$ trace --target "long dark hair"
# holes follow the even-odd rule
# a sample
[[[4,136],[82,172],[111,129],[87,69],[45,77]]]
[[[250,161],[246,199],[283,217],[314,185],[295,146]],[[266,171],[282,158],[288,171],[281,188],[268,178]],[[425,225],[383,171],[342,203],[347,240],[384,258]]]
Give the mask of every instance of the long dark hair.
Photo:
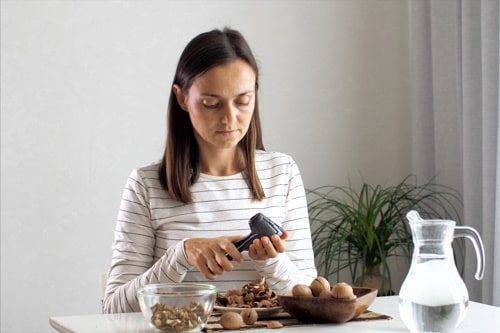
[[[242,59],[252,67],[256,74],[255,91],[255,107],[248,131],[238,144],[242,151],[246,162],[244,172],[246,181],[254,199],[261,200],[265,197],[255,166],[255,149],[264,150],[258,104],[258,66],[250,48],[242,34],[235,30],[226,28],[221,31],[217,29],[203,33],[192,39],[188,44],[181,55],[176,71],[173,83],[179,86],[185,95],[196,78],[215,66],[227,64],[238,59]],[[172,91],[169,100],[167,122],[167,138],[164,154],[159,172],[160,183],[169,193],[172,198],[188,203],[192,203],[192,195],[189,187],[198,179],[200,172],[199,148],[195,139],[194,132],[188,113],[182,109]]]

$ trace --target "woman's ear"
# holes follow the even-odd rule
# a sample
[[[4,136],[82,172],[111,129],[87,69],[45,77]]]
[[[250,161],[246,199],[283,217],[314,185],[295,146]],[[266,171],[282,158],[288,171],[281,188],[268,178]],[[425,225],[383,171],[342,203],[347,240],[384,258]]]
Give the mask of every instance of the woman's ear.
[[[180,86],[174,83],[173,88],[172,88],[178,103],[183,110],[187,111],[187,105],[186,103],[187,99],[187,95],[184,94]]]

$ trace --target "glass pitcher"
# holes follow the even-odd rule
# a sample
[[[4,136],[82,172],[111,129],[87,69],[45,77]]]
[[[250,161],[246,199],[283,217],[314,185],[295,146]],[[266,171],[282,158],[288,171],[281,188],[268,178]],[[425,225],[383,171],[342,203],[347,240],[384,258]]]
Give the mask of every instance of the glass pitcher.
[[[402,320],[411,332],[443,332],[454,331],[463,321],[469,301],[468,291],[456,268],[451,244],[454,238],[465,237],[471,240],[474,246],[477,258],[477,268],[475,276],[477,280],[482,279],[484,271],[484,250],[481,238],[475,229],[468,227],[457,226],[454,220],[423,220],[416,211],[410,211],[407,215],[412,233],[414,248],[410,269],[401,287],[399,297],[399,310]]]

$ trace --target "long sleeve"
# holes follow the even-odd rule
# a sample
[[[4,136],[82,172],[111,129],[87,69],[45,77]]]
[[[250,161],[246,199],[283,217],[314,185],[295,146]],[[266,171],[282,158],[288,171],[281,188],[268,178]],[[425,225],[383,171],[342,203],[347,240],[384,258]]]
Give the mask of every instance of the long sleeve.
[[[141,175],[135,170],[128,179],[122,198],[117,220],[113,248],[112,261],[108,276],[108,281],[104,303],[104,312],[108,313],[115,312],[127,312],[140,311],[136,296],[136,288],[143,284],[174,282],[181,282],[189,269],[191,268],[184,253],[183,242],[179,242],[173,247],[167,249],[159,259],[155,261],[155,241],[156,237],[154,228],[152,224],[149,203],[149,195]]]

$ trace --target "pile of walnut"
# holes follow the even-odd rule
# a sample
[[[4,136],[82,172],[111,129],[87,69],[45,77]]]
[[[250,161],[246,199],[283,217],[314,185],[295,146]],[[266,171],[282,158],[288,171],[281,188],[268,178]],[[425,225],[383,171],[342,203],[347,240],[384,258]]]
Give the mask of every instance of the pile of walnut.
[[[293,287],[292,292],[292,296],[311,297],[316,297],[329,298],[331,297],[339,299],[355,299],[356,297],[353,292],[353,288],[348,284],[344,282],[335,283],[332,287],[326,278],[322,277],[316,277],[309,286],[304,284],[297,284]]]
[[[227,307],[250,308],[271,308],[279,305],[277,293],[268,287],[268,286],[265,282],[265,277],[261,277],[260,279],[244,285],[240,290],[230,290],[226,291],[225,295],[217,295],[216,304],[222,306]]]
[[[161,330],[175,331],[178,332],[194,329],[207,319],[208,315],[201,303],[192,300],[191,303],[186,305],[181,308],[167,306],[162,302],[157,303],[151,307],[152,313],[151,321],[155,327]]]
[[[223,314],[220,319],[219,322],[224,329],[235,330],[241,328],[244,324],[249,325],[253,325],[258,319],[258,314],[255,308],[271,308],[279,306],[278,297],[277,293],[268,287],[265,281],[265,276],[257,280],[244,285],[241,290],[230,290],[226,291],[225,295],[218,295],[216,301],[216,305],[227,307],[244,308],[240,313],[231,311]],[[266,324],[269,329],[284,327],[279,321],[271,321]]]

